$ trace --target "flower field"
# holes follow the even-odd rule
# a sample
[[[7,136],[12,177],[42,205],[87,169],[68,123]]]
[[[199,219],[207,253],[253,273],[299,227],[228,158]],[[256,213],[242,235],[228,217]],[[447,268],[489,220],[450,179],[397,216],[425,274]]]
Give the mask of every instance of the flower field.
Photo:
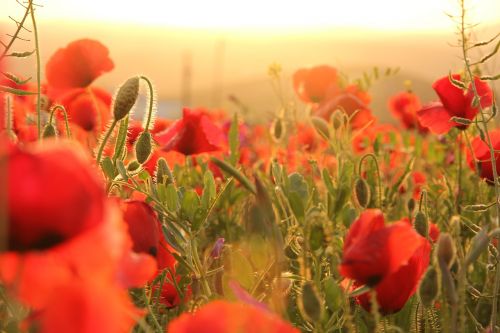
[[[434,100],[421,100],[407,81],[406,88],[386,100],[393,123],[382,123],[371,108],[370,83],[392,75],[392,69],[368,71],[361,78],[345,76],[342,69],[326,64],[297,68],[292,75],[294,98],[288,101],[281,93],[283,73],[279,65],[269,66],[269,78],[282,104],[271,121],[247,122],[244,108],[229,110],[185,106],[179,119],[158,118],[155,84],[145,75],[134,73],[112,92],[94,82],[114,70],[113,50],[91,36],[62,45],[42,64],[37,46],[30,53],[16,50],[24,20],[31,20],[36,29],[34,3],[25,3],[26,15],[10,38],[2,41],[0,52],[0,332],[168,332],[172,333],[419,332],[500,332],[500,132],[493,84],[500,78],[485,65],[498,58],[499,34],[486,41],[475,41],[462,4],[462,16],[457,21],[460,43],[456,51],[463,64],[447,73],[436,73],[433,84]],[[30,80],[10,69],[11,61],[32,56],[37,60],[37,76]],[[475,57],[479,48],[484,56]]]

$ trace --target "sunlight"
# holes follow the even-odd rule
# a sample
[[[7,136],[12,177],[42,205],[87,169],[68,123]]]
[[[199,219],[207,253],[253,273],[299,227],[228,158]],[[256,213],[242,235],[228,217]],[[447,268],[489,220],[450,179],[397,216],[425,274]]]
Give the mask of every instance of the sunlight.
[[[73,21],[92,21],[164,26],[169,27],[215,29],[310,29],[335,27],[365,29],[382,29],[425,30],[448,29],[453,23],[444,13],[455,14],[458,9],[458,0],[423,0],[413,1],[391,0],[362,0],[340,1],[336,0],[282,1],[257,0],[249,1],[220,0],[206,1],[186,0],[182,1],[148,0],[139,1],[125,0],[95,0],[77,1],[55,0],[48,1],[40,0],[44,7],[39,10],[39,19]],[[467,2],[472,18],[483,23],[499,22],[500,0],[471,0]],[[12,0],[4,6],[7,12],[11,12],[19,6]]]

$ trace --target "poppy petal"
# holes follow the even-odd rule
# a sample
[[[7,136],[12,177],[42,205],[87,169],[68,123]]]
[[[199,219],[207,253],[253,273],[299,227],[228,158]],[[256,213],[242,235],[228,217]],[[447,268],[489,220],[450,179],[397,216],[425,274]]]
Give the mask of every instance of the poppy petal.
[[[429,128],[429,130],[435,134],[443,134],[448,132],[452,128],[456,126],[456,123],[451,121],[450,120],[452,116],[446,108],[439,102],[435,102],[423,107],[421,110],[417,111],[417,116],[421,125],[425,127]]]
[[[446,76],[434,82],[433,86],[432,86],[438,95],[443,105],[449,112],[455,116],[463,117],[465,116],[464,112],[466,108],[466,102],[464,93],[462,89],[455,86],[450,81],[448,76]],[[460,75],[456,74],[452,75],[452,77],[457,80],[460,80]]]

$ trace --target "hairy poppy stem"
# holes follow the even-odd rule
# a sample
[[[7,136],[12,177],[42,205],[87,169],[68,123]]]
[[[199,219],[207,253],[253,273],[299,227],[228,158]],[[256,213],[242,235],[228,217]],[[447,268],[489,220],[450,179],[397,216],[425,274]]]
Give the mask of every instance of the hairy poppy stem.
[[[459,215],[461,212],[461,206],[460,208],[461,201],[462,179],[462,172],[463,156],[461,144],[461,141],[463,137],[462,133],[460,133],[458,137],[459,138],[458,143],[458,160],[457,181],[457,187],[456,206],[456,210]]]
[[[144,80],[147,84],[149,89],[149,107],[147,117],[144,128],[145,131],[149,131],[149,129],[154,111],[154,90],[153,86],[151,82],[148,78],[144,76],[140,76],[140,78]]]
[[[117,122],[116,120],[113,120],[104,137],[100,144],[96,159],[97,165],[100,165],[102,154],[105,146],[110,136],[113,131],[115,126],[116,126]]]
[[[493,178],[496,197],[496,221],[495,225],[497,228],[500,224],[500,186],[498,178],[498,172],[496,166],[496,154],[488,131],[488,127],[483,108],[481,104],[480,97],[476,87],[467,52],[468,51],[467,44],[466,27],[465,16],[466,12],[464,0],[460,0],[461,14],[460,29],[462,52],[466,73],[470,79],[471,83],[471,87],[475,97],[479,99],[478,107],[479,109],[480,121],[486,140],[489,149],[491,160],[493,174]],[[493,333],[497,332],[496,326],[498,314],[498,297],[500,290],[500,266],[497,262],[493,294],[492,307],[490,321],[491,328]],[[500,242],[497,243],[497,251],[500,252]]]
[[[48,123],[51,124],[52,124],[53,118],[56,111],[62,111],[64,118],[65,124],[66,134],[69,139],[71,139],[71,132],[69,126],[68,118],[66,110],[63,105],[55,105],[51,110],[51,111]]]
[[[28,6],[31,15],[35,44],[35,50],[37,66],[37,102],[36,104],[37,122],[38,140],[41,140],[42,135],[41,122],[41,65],[39,45],[38,32],[34,12],[33,0],[30,0]]]

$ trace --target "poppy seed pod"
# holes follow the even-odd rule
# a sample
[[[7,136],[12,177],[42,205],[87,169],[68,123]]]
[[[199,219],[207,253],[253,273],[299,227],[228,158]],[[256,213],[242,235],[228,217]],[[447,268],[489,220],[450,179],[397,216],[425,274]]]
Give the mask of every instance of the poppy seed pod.
[[[437,253],[438,259],[443,261],[449,268],[453,262],[455,254],[455,248],[453,244],[453,241],[451,237],[448,233],[444,233],[439,237],[438,244],[438,249]]]
[[[43,130],[42,137],[45,139],[49,138],[57,136],[56,135],[56,130],[53,124],[51,123],[47,123],[44,128]]]
[[[414,227],[419,234],[424,237],[427,238],[429,234],[428,232],[429,230],[428,220],[426,215],[421,211],[418,211],[415,217],[414,223]]]
[[[131,109],[135,103],[138,97],[139,91],[139,77],[136,76],[128,79],[118,90],[115,97],[113,106],[113,110],[114,120],[118,121],[122,119],[129,114]]]
[[[144,131],[139,137],[136,143],[135,149],[137,161],[141,164],[143,164],[148,160],[150,156],[152,151],[152,147],[151,140],[152,140],[151,135],[148,131]]]
[[[319,295],[313,283],[311,282],[306,282],[302,288],[302,295],[299,299],[299,308],[301,312],[303,317],[307,320],[311,322],[318,322],[321,317],[322,307],[322,303]]]
[[[366,208],[368,205],[370,201],[370,190],[369,186],[365,180],[361,178],[359,178],[355,181],[354,188],[354,192],[356,201],[362,208]]]
[[[427,271],[422,280],[419,287],[418,293],[421,301],[424,306],[428,307],[432,306],[439,293],[439,285],[438,274],[435,268],[431,266]]]

